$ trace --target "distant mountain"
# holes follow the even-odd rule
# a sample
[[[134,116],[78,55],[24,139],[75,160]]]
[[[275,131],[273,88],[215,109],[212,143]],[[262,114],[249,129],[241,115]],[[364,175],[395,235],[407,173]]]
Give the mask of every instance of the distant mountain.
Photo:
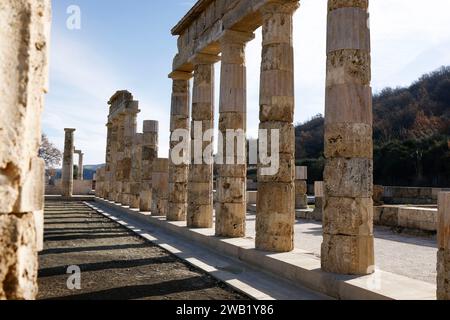
[[[102,167],[106,165],[104,164],[100,164],[98,165],[87,165],[82,168],[84,168],[83,177],[84,180],[92,180],[95,172],[96,172],[97,169]],[[61,178],[61,169],[56,169],[56,178],[59,179]]]
[[[442,67],[441,69],[423,76],[407,88],[387,88],[373,96],[374,118],[374,133],[375,183],[389,185],[407,185],[450,186],[450,67]],[[322,115],[318,115],[311,120],[296,127],[296,156],[298,163],[310,166],[310,179],[315,180],[321,180],[324,162],[323,156],[324,144],[324,119]]]

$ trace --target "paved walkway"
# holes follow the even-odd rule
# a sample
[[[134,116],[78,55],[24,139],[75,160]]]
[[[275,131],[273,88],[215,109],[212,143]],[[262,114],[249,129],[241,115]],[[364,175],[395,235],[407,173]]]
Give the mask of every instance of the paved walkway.
[[[186,264],[174,256],[144,240],[126,229],[95,212],[81,203],[69,202],[48,202],[45,207],[45,251],[40,255],[39,286],[40,290],[39,299],[77,299],[86,300],[109,299],[124,299],[206,300],[210,299],[237,300],[247,298],[206,274]],[[72,291],[67,288],[67,267],[74,264],[81,268],[81,290]]]
[[[435,237],[420,237],[394,233],[390,228],[382,227],[375,227],[375,254],[376,264],[379,269],[401,275],[435,284],[436,280],[437,246],[437,241]],[[322,227],[320,223],[303,220],[297,220],[295,228],[295,247],[312,252],[318,257],[320,257],[320,249],[322,241]],[[249,214],[247,218],[247,237],[255,238],[255,214]]]

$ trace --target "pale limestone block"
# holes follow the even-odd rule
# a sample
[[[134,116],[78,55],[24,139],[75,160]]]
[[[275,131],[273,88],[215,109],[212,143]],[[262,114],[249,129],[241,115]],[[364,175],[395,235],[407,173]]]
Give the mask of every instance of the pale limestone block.
[[[373,160],[361,158],[352,158],[348,159],[340,158],[332,158],[327,160],[324,172],[325,183],[324,181],[325,195],[332,197],[371,198],[373,193]]]
[[[322,259],[322,268],[325,272],[329,272],[352,275],[364,275],[373,273],[375,269],[374,262],[374,245],[373,236],[356,236],[334,235],[324,234],[324,240],[322,244],[322,251],[321,255]]]
[[[373,143],[372,134],[373,130],[372,125],[355,123],[337,123],[335,124],[327,124],[325,127],[325,158],[332,158],[339,157],[346,158],[373,158]]]
[[[373,235],[373,202],[371,198],[344,198],[326,197],[324,205],[323,222],[323,232],[330,235],[371,236]]]

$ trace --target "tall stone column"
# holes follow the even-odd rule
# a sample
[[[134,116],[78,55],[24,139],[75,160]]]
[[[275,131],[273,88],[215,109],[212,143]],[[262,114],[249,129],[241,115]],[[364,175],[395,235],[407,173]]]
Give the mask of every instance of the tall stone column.
[[[167,220],[172,221],[185,221],[187,216],[188,198],[188,182],[189,164],[182,160],[189,160],[189,154],[184,154],[181,152],[177,154],[173,154],[175,146],[183,142],[179,141],[171,141],[171,145],[169,160],[169,206],[167,216]],[[173,79],[171,110],[171,140],[175,131],[179,130],[183,130],[187,133],[190,129],[190,78],[192,78],[192,73],[175,71],[168,76]]]
[[[210,142],[202,142],[206,131],[214,128],[214,63],[218,61],[219,57],[212,55],[198,54],[194,60],[194,80],[192,104],[192,123],[191,163],[189,171],[188,198],[187,226],[191,228],[211,228],[213,225],[213,163],[209,164],[205,163],[204,154],[213,157],[213,148],[207,149],[212,141],[212,136]]]
[[[296,198],[295,202],[296,206],[296,209],[308,209],[307,183],[307,167],[301,166],[300,167],[296,167],[295,188]]]
[[[111,169],[112,146],[112,141],[113,123],[112,121],[108,119],[107,128],[107,134],[106,153],[105,162],[103,186],[103,198],[109,198],[108,194],[109,190],[109,176]]]
[[[2,0],[0,12],[0,75],[0,91],[1,95],[0,104],[0,299],[34,299],[37,294],[37,282],[38,264],[37,251],[42,249],[43,233],[43,211],[45,164],[38,156],[41,133],[41,114],[44,104],[44,94],[47,90],[47,67],[50,20],[50,1],[42,0],[17,1],[11,0]]]
[[[65,138],[63,159],[62,176],[62,197],[72,197],[73,193],[73,176],[74,172],[73,167],[74,142],[74,135],[75,129],[65,128]]]
[[[258,186],[256,228],[256,249],[274,252],[290,252],[294,247],[295,199],[295,135],[293,122],[294,118],[294,67],[293,44],[293,14],[299,5],[298,1],[275,1],[262,8],[263,22],[263,40],[261,74],[260,101],[260,130],[267,131],[269,154],[273,143],[279,143],[279,171],[273,175],[267,174],[262,170],[266,168],[260,158],[258,168]],[[278,142],[276,132],[279,136]]]
[[[153,216],[166,216],[168,207],[168,195],[169,187],[168,183],[169,179],[169,160],[167,159],[158,158],[153,162],[152,185],[152,207],[151,212]]]
[[[118,141],[118,137],[119,125],[118,120],[114,119],[111,126],[111,137],[109,163],[106,168],[107,170],[106,176],[105,178],[107,182],[106,184],[107,194],[107,199],[110,201],[116,201],[116,197],[117,165]]]
[[[144,121],[143,128],[142,156],[141,167],[141,180],[140,203],[140,211],[145,212],[151,212],[152,196],[152,183],[153,165],[154,161],[158,158],[158,137],[159,123],[156,121],[148,120]]]
[[[132,192],[131,192],[132,174],[132,158],[133,140],[136,134],[137,130],[137,115],[139,111],[137,101],[130,101],[125,113],[124,118],[124,130],[123,151],[122,170],[123,178],[121,203],[125,205],[130,206],[131,204]]]
[[[78,155],[78,165],[77,180],[83,180],[84,171],[83,168],[83,159],[84,155],[81,150],[75,150],[74,153]]]
[[[437,298],[440,300],[450,300],[450,192],[441,192],[438,197],[438,245],[437,274]]]
[[[131,169],[130,190],[131,195],[130,202],[130,208],[140,208],[140,196],[142,180],[141,174],[142,158],[142,152],[143,134],[140,133],[136,133],[133,140],[131,159],[131,163],[132,165]]]
[[[219,173],[217,184],[218,201],[216,207],[216,235],[224,237],[245,237],[246,213],[247,209],[246,196],[247,167],[246,162],[246,81],[245,50],[246,43],[254,38],[254,34],[226,30],[220,40],[222,54],[221,75],[219,130],[223,139],[219,141],[219,151],[222,155],[223,164],[218,165]]]
[[[79,154],[78,169],[78,180],[84,180],[84,170],[83,163],[84,153],[80,152]]]
[[[327,64],[325,127],[325,151],[326,165],[324,173],[324,215],[323,219],[324,235],[321,258],[323,271],[341,274],[362,275],[374,273],[373,205],[372,197],[373,191],[372,93],[370,85],[371,77],[370,38],[368,6],[368,0],[362,1],[330,0],[328,4]]]
[[[123,195],[124,191],[123,188],[124,174],[124,170],[125,162],[124,164],[125,152],[125,146],[124,142],[125,138],[125,115],[126,114],[122,113],[117,116],[118,129],[117,130],[117,136],[115,160],[116,164],[115,172],[114,195],[114,201],[118,203],[124,203]]]

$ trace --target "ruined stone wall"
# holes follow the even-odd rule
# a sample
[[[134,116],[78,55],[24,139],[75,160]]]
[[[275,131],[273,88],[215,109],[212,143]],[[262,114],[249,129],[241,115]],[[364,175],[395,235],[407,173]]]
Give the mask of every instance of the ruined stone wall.
[[[38,267],[37,252],[42,249],[43,223],[44,162],[37,157],[40,142],[41,128],[40,123],[47,83],[47,56],[49,40],[50,18],[50,0],[1,0],[0,5],[0,73],[2,81],[0,81],[0,233],[0,299],[35,299],[37,292],[37,271]]]

